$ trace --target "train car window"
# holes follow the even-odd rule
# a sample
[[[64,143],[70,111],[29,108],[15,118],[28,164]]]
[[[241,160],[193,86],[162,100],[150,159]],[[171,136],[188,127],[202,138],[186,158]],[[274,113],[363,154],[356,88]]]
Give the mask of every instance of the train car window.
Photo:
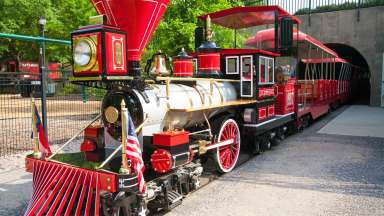
[[[244,97],[253,97],[253,56],[241,56],[241,81],[241,96]]]
[[[275,60],[275,68],[280,68],[280,72],[281,70],[283,72],[285,76],[290,77],[295,77],[295,73],[297,65],[297,59],[293,57],[290,57],[285,56],[281,57],[277,57]]]
[[[259,84],[273,84],[274,82],[274,59],[272,58],[261,56],[259,58]]]
[[[239,57],[235,56],[228,56],[230,57],[226,57],[226,74],[239,74]]]
[[[266,64],[266,60],[265,58],[261,58],[260,56],[259,63],[259,83],[261,84],[266,82],[265,71]]]
[[[269,80],[269,83],[274,83],[274,63],[273,59],[269,59],[268,70],[269,78],[268,82]]]

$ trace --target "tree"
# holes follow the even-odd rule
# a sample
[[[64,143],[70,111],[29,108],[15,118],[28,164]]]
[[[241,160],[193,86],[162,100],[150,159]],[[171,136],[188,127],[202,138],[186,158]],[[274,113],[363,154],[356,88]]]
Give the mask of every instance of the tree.
[[[71,32],[75,30],[80,26],[87,25],[89,16],[97,15],[89,0],[0,0],[0,32],[38,36],[39,34],[39,27],[37,23],[40,16],[44,15],[47,19],[46,36],[52,38],[65,39],[69,40]],[[147,48],[143,58],[145,60],[160,49],[171,56],[177,54],[184,46],[188,52],[194,51],[194,32],[197,25],[197,16],[207,13],[236,6],[243,5],[242,1],[232,0],[170,0],[170,4],[165,15],[159,25],[150,44]],[[21,59],[37,61],[38,45],[33,43],[4,39],[0,39],[0,61],[2,56],[16,56]],[[71,58],[71,51],[70,46],[56,45],[49,44],[47,47],[47,55],[50,61],[55,61],[68,62]],[[215,40],[219,46],[226,47],[232,44],[233,40],[233,32],[227,29],[217,28]]]
[[[46,36],[52,38],[65,39],[69,40],[71,32],[80,26],[87,24],[89,16],[96,14],[89,0],[5,0],[0,1],[0,32],[7,33],[19,34],[36,36],[40,35],[38,20],[40,16],[45,16],[47,20],[46,31]],[[14,57],[27,60],[37,61],[38,55],[38,45],[34,43],[7,39],[0,39],[0,58]],[[47,56],[50,61],[69,61],[70,57],[70,46],[57,45],[47,44]]]
[[[170,4],[151,41],[143,57],[143,60],[150,58],[151,55],[160,49],[165,53],[171,56],[176,55],[183,47],[189,52],[194,51],[194,33],[197,26],[197,17],[204,14],[237,6],[243,5],[242,1],[214,0],[171,0]],[[221,47],[227,47],[232,45],[234,36],[233,32],[227,29],[221,28],[215,28],[215,42]]]

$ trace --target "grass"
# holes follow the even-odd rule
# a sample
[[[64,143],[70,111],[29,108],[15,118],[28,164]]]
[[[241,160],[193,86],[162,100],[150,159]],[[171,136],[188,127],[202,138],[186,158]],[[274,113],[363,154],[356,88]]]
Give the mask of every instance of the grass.
[[[96,168],[102,163],[98,162],[94,162],[88,161],[84,152],[80,152],[76,153],[72,153],[60,154],[55,155],[52,159],[57,161],[75,166],[86,169],[92,170],[96,170]]]

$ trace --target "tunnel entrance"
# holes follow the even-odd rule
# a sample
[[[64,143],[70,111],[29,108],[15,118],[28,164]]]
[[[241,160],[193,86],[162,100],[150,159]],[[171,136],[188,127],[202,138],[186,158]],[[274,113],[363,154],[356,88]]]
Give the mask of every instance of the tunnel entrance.
[[[370,73],[369,66],[367,62],[363,56],[354,48],[350,46],[343,44],[333,43],[324,44],[327,46],[336,52],[337,52],[340,57],[345,59],[357,67],[352,75],[351,82],[351,103],[355,104],[359,104],[370,105],[370,95],[371,91],[370,78]]]

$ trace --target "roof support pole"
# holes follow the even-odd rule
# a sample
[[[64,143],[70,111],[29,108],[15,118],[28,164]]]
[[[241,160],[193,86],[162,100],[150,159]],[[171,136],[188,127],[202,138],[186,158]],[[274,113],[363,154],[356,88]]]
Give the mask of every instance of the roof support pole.
[[[312,0],[309,0],[309,6],[308,17],[308,21],[310,27],[311,25],[311,14]]]
[[[278,33],[279,29],[279,15],[277,11],[274,12],[275,18],[275,52],[278,52],[279,38],[279,31]]]
[[[325,52],[321,51],[321,60],[322,58],[321,67],[321,79],[324,79],[324,62],[323,64],[324,53]]]

